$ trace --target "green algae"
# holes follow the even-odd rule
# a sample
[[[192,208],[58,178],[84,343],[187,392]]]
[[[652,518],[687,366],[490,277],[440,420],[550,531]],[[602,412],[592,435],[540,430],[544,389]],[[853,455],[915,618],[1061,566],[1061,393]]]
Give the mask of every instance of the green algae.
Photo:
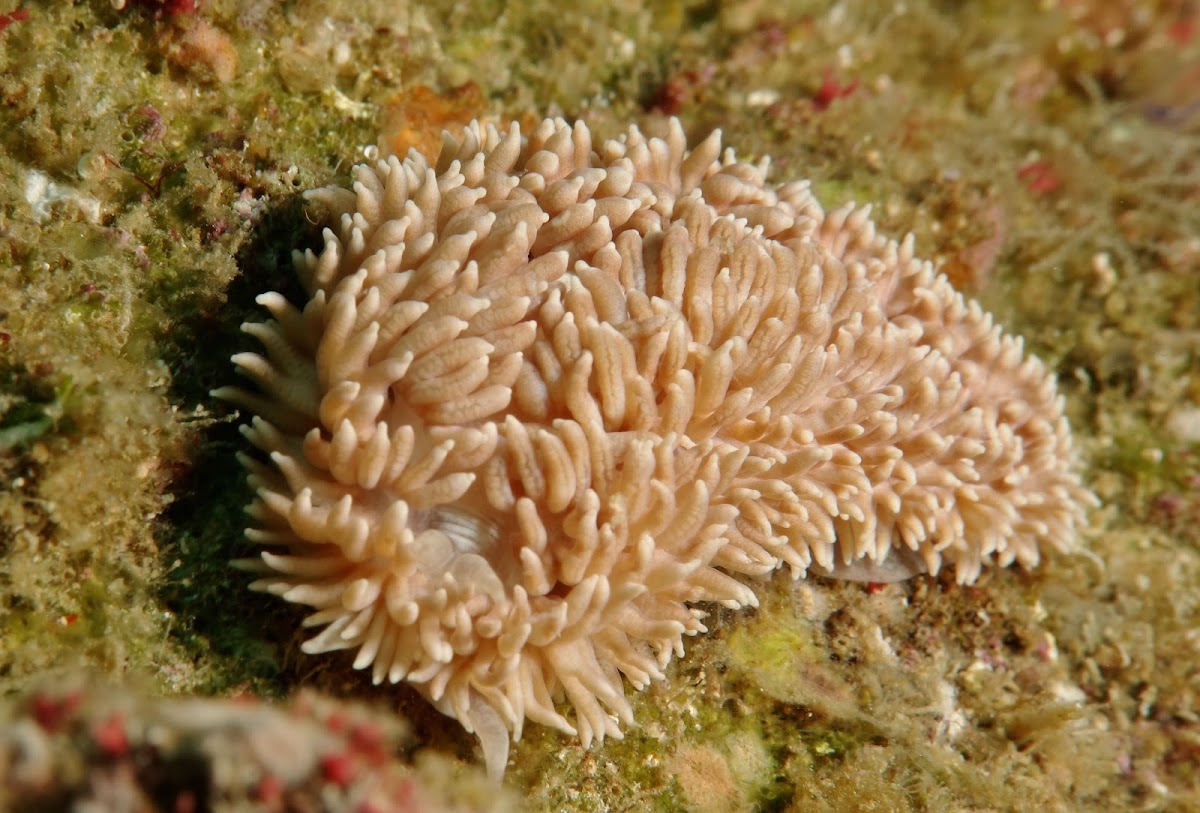
[[[302,683],[372,697],[344,658],[300,657],[294,609],[250,593],[227,561],[244,555],[239,435],[206,391],[229,381],[240,321],[257,318],[254,293],[292,289],[287,253],[316,239],[296,192],[339,179],[377,138],[378,119],[394,92],[423,84],[442,92],[473,81],[493,118],[582,115],[603,135],[677,111],[692,136],[719,125],[743,156],[772,155],[774,178],[811,177],[824,204],[869,203],[884,233],[915,233],[918,245],[1057,371],[1093,486],[1104,502],[1085,537],[1087,556],[1050,555],[1037,573],[994,572],[968,590],[931,578],[880,590],[777,577],[760,586],[763,608],[751,614],[716,611],[665,680],[632,697],[638,726],[593,751],[536,726],[517,744],[509,778],[538,810],[816,810],[1107,809],[1186,810],[1200,803],[1195,629],[1200,628],[1200,448],[1167,419],[1200,402],[1197,178],[1196,39],[1177,40],[1188,17],[1169,3],[1049,3],[1017,13],[1006,3],[827,3],[499,4],[294,3],[215,0],[195,15],[156,13],[156,4],[40,3],[0,34],[0,548],[0,687],[11,692],[64,668],[152,674],[159,691],[282,694]],[[401,690],[399,702],[431,743],[467,758],[472,746]],[[828,76],[836,97],[817,105]]]
[[[77,403],[74,382],[68,375],[51,387],[39,384],[11,369],[0,373],[4,395],[0,401],[0,453],[14,451],[27,446],[49,434],[60,432],[70,433],[76,426],[71,414]]]

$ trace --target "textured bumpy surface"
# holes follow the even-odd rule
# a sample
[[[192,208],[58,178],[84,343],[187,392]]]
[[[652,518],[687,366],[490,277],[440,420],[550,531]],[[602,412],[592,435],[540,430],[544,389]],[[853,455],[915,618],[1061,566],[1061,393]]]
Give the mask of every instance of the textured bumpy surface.
[[[984,563],[1034,565],[1040,543],[1068,550],[1087,492],[1077,483],[1062,402],[1045,367],[903,244],[877,236],[865,209],[824,213],[803,182],[768,186],[765,166],[737,162],[715,133],[689,152],[677,121],[662,140],[631,129],[621,138],[595,145],[586,126],[547,119],[528,136],[473,125],[446,143],[434,168],[417,154],[355,168],[353,190],[327,188],[309,194],[335,219],[321,254],[297,254],[296,265],[310,301],[299,310],[275,292],[258,298],[275,320],[244,326],[267,350],[233,358],[259,392],[228,388],[217,393],[258,413],[244,433],[269,459],[246,458],[256,495],[250,539],[263,546],[255,587],[315,608],[304,624],[322,629],[304,646],[309,653],[352,647],[377,682],[407,680],[481,738],[490,770],[498,775],[527,717],[590,741],[616,735],[632,719],[621,676],[637,688],[658,677],[686,635],[701,632],[704,601],[737,608],[757,602],[744,577],[765,575],[785,562],[798,577],[811,568],[853,577],[863,564],[899,576],[952,566],[959,582],[974,581]]]
[[[304,690],[283,704],[250,699],[159,698],[133,689],[107,686],[92,675],[44,687],[24,697],[0,697],[0,809],[8,813],[150,813],[158,811],[385,813],[516,813],[516,803],[479,772],[450,771],[448,763],[407,756],[413,742],[406,722],[376,708],[334,700]]]

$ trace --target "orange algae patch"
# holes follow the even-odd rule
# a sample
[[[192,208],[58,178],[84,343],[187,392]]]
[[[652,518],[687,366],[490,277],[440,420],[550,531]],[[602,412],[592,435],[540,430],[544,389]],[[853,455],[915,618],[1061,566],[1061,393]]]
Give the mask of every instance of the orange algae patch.
[[[474,81],[440,93],[425,85],[421,85],[398,92],[384,103],[379,141],[379,148],[386,154],[405,155],[414,148],[423,155],[436,155],[442,143],[441,133],[445,129],[458,129],[454,125],[462,126],[474,119],[479,118],[487,103],[480,88]]]

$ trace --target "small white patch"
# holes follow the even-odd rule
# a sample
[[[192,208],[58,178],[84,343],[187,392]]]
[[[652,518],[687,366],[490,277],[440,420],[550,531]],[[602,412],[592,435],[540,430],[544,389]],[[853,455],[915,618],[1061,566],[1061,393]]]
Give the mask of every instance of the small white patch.
[[[335,110],[356,119],[364,119],[373,116],[377,107],[371,104],[354,100],[335,87],[329,87],[324,90],[323,95]]]
[[[51,181],[46,173],[36,170],[28,170],[25,176],[23,190],[25,200],[32,207],[34,219],[39,223],[44,223],[51,218],[51,208],[55,203],[62,202],[72,203],[88,223],[98,224],[100,220],[100,202],[96,198],[82,195],[72,188]]]
[[[950,684],[943,681],[938,685],[938,702],[935,708],[939,716],[939,720],[936,731],[936,739],[948,743],[954,742],[961,733],[966,730],[969,722],[965,714],[957,707],[957,694],[955,688]]]
[[[1050,687],[1050,694],[1056,702],[1066,705],[1073,705],[1080,706],[1086,703],[1087,697],[1084,691],[1078,685],[1062,682],[1055,682]]]
[[[746,97],[746,105],[750,107],[766,107],[776,103],[782,97],[778,90],[768,88],[751,91]]]
[[[897,663],[897,656],[889,641],[884,636],[882,628],[876,624],[867,636],[866,643],[874,653],[887,663]]]

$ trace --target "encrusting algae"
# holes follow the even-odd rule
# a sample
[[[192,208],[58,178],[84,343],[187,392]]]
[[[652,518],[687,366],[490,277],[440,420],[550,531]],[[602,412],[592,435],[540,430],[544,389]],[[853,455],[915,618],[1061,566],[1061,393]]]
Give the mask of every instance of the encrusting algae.
[[[867,209],[823,211],[804,182],[768,185],[768,162],[740,163],[714,133],[690,151],[676,119],[664,138],[648,138],[633,126],[622,138],[595,145],[585,124],[551,119],[528,135],[472,124],[456,139],[447,135],[435,166],[416,153],[355,167],[353,189],[325,188],[308,194],[332,217],[321,254],[297,253],[296,267],[310,300],[300,309],[275,292],[258,297],[275,319],[243,326],[266,350],[233,356],[259,392],[227,387],[214,393],[258,413],[243,432],[269,459],[245,458],[256,497],[248,536],[267,550],[241,564],[262,574],[253,587],[314,608],[304,626],[323,628],[303,646],[307,653],[356,648],[355,668],[371,668],[375,683],[407,681],[480,738],[490,773],[499,776],[527,718],[590,741],[616,736],[633,720],[621,677],[641,689],[683,651],[683,636],[703,632],[704,602],[736,608],[758,603],[749,581],[787,564],[796,578],[809,571],[884,581],[951,566],[959,582],[973,582],[985,564],[1037,564],[1041,544],[1068,552],[1089,493],[1078,483],[1062,401],[1046,368],[911,249],[876,234]]]

